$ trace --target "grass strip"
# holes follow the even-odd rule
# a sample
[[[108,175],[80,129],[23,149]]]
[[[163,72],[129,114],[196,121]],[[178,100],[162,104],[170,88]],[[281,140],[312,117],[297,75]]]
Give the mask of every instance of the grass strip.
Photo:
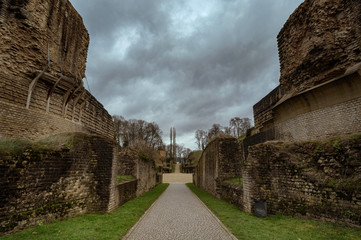
[[[225,183],[229,183],[241,186],[243,186],[243,181],[242,177],[235,177],[233,178],[229,178],[224,181]]]
[[[356,228],[344,227],[335,225],[335,224],[302,219],[298,218],[279,215],[272,216],[265,218],[258,218],[248,213],[243,212],[234,206],[222,200],[217,199],[210,194],[198,188],[193,183],[187,183],[187,185],[209,208],[239,240],[245,239],[249,240],[258,239],[262,240],[275,239],[280,240],[284,239],[307,240],[361,240],[361,228]]]
[[[153,189],[139,197],[129,201],[111,213],[105,214],[88,214],[69,219],[62,221],[54,222],[50,224],[41,224],[35,228],[30,228],[21,232],[6,236],[0,237],[1,240],[5,240],[9,239],[13,240],[24,239],[30,240],[34,239],[39,240],[59,239],[76,240],[82,239],[83,240],[96,240],[101,239],[103,240],[118,239],[126,234],[126,233],[138,220],[160,195],[165,191],[169,184],[159,184]]]

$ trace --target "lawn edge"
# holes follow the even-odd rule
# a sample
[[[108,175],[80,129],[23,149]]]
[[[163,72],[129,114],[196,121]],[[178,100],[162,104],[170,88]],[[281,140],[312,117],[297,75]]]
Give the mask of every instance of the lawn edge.
[[[125,240],[126,240],[137,227],[142,220],[148,213],[153,207],[157,201],[164,193],[166,191],[170,184],[168,183],[161,183],[167,185],[167,186],[164,190],[154,201],[149,208],[145,210],[145,211],[131,227],[127,230],[125,234],[120,236],[120,239]]]

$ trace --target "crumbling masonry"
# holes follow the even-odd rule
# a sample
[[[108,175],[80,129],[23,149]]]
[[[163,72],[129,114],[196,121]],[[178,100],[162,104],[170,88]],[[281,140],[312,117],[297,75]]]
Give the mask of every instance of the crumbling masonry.
[[[101,104],[83,86],[89,40],[89,36],[81,18],[68,0],[0,0],[0,140],[14,138],[23,138],[29,140],[43,140],[47,145],[38,147],[37,143],[27,143],[22,152],[0,151],[0,235],[12,233],[41,222],[45,223],[91,212],[110,212],[126,201],[154,187],[156,176],[152,160],[134,163],[139,171],[133,174],[138,179],[124,183],[116,183],[116,177],[121,170],[118,145],[113,142],[113,123],[111,117]],[[63,139],[62,146],[55,147],[48,143],[57,139]],[[142,171],[148,171],[144,176]]]
[[[352,225],[361,226],[361,40],[361,2],[356,0],[305,0],[290,17],[278,35],[278,42],[281,70],[280,85],[272,91],[254,106],[254,115],[255,127],[251,135],[241,142],[240,153],[243,157],[242,172],[243,186],[218,181],[217,176],[223,171],[214,166],[214,159],[221,148],[214,148],[213,142],[205,150],[202,156],[208,156],[198,166],[193,179],[197,185],[213,194],[230,202],[246,212],[254,212],[254,199],[266,199],[268,214],[280,213],[288,215],[295,215]]]
[[[85,75],[86,60],[89,41],[89,36],[81,18],[69,1],[61,0],[19,0],[15,1],[3,0],[0,4],[0,54],[1,58],[0,71],[0,135],[33,139],[38,139],[48,135],[66,132],[76,132],[95,133],[112,139],[113,133],[113,127],[111,117],[103,107],[83,86],[83,79]]]

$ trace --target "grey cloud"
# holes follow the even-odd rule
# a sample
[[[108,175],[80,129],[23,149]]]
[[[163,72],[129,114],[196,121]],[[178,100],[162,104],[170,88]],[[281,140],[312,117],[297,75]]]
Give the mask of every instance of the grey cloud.
[[[229,119],[236,116],[252,118],[252,106],[278,84],[279,72],[276,37],[287,18],[302,1],[276,0],[272,1],[252,0],[205,1],[204,4],[215,4],[208,16],[203,16],[192,23],[192,14],[203,11],[203,7],[193,10],[186,5],[192,1],[160,0],[108,0],[104,1],[92,0],[72,0],[73,4],[82,16],[90,34],[91,41],[88,59],[87,74],[92,92],[108,109],[111,114],[122,115],[127,118],[137,118],[157,122],[166,134],[171,126],[175,126],[181,139],[189,139],[197,129],[208,129],[214,123],[228,124]],[[131,28],[138,34],[137,38],[132,39],[123,59],[119,58],[114,47],[122,33]],[[190,23],[188,27],[194,31],[184,35],[179,35],[179,29],[174,28],[172,18],[178,13]],[[184,144],[189,147],[195,147],[193,142]]]

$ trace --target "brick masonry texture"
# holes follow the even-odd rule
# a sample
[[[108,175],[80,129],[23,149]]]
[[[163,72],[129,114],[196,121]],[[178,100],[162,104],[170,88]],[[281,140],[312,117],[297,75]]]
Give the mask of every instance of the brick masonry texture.
[[[327,137],[342,135],[361,132],[361,98],[357,98],[349,101],[300,115],[294,118],[276,125],[276,131],[279,135],[278,139],[281,139],[291,141],[303,141],[321,139]],[[322,124],[318,123],[322,122]]]
[[[236,206],[241,210],[243,210],[243,186],[235,185],[237,184],[225,183],[225,182],[221,184],[220,189],[220,198]]]
[[[85,66],[89,41],[88,33],[81,18],[69,1],[61,0],[29,0],[25,1],[2,1],[0,5],[0,54],[2,58],[2,63],[0,67],[0,85],[1,125],[9,126],[9,121],[12,125],[6,129],[0,129],[0,135],[36,139],[52,134],[69,131],[71,129],[88,133],[94,133],[111,138],[113,137],[113,127],[111,117],[101,104],[87,91],[83,87],[82,79],[85,75]],[[36,83],[31,95],[29,109],[26,109],[29,87],[32,82],[47,65],[49,69],[45,71],[47,76],[43,75]],[[17,119],[25,119],[31,125],[26,125]],[[54,86],[60,75],[64,77]],[[50,104],[47,114],[47,103],[49,98]],[[50,119],[56,119],[56,124],[52,124]],[[17,111],[13,105],[19,106]],[[50,90],[55,86],[54,91]]]
[[[275,127],[278,132],[276,138],[282,140],[293,141],[317,139],[334,135],[348,134],[352,131],[360,132],[360,119],[361,107],[358,100],[361,96],[360,56],[361,48],[361,1],[347,0],[334,0],[330,1],[316,0],[307,0],[298,7],[285,24],[277,37],[281,70],[280,85],[271,92],[260,101],[254,105],[255,133],[265,131]],[[305,131],[301,130],[302,127],[306,127]]]
[[[280,83],[285,92],[294,91],[299,92],[343,74],[351,66],[361,61],[361,29],[356,26],[361,26],[361,2],[353,0],[332,0],[328,1],[320,0],[306,0],[299,6],[289,18],[278,35],[278,43],[281,72]]]
[[[361,176],[361,138],[359,134],[346,138],[332,139],[321,142],[309,142],[289,144],[285,143],[265,143],[250,147],[248,157],[243,168],[243,201],[245,211],[252,212],[253,199],[263,198],[267,200],[267,207],[269,214],[280,213],[288,215],[297,215],[334,222],[361,226],[361,190],[360,186]]]
[[[119,153],[119,163],[118,174],[123,175],[131,175],[137,178],[138,182],[137,183],[137,187],[136,196],[140,196],[151,189],[154,188],[157,182],[157,170],[155,166],[154,160],[145,156],[140,150],[133,148],[127,147],[121,149]]]
[[[111,210],[109,206],[111,198],[110,186],[115,184],[115,177],[111,174],[117,166],[112,163],[117,161],[116,146],[113,142],[100,137],[77,134],[74,138],[70,138],[69,144],[75,144],[71,147],[63,146],[60,150],[44,147],[27,147],[25,151],[17,153],[1,152],[0,165],[1,190],[0,195],[0,234],[14,232],[41,222],[49,222],[54,219],[62,219],[90,212],[107,212]]]
[[[199,161],[194,173],[194,181],[197,186],[207,191],[215,196],[220,197],[221,193],[221,184],[225,179],[238,176],[241,171],[241,159],[240,146],[237,139],[229,137],[224,138],[220,137],[210,142],[207,146],[199,160]]]
[[[313,89],[291,98],[273,109],[276,134],[277,139],[281,139],[285,141],[304,141],[321,139],[325,137],[344,135],[361,132],[361,77],[358,73],[354,73],[320,87]]]

